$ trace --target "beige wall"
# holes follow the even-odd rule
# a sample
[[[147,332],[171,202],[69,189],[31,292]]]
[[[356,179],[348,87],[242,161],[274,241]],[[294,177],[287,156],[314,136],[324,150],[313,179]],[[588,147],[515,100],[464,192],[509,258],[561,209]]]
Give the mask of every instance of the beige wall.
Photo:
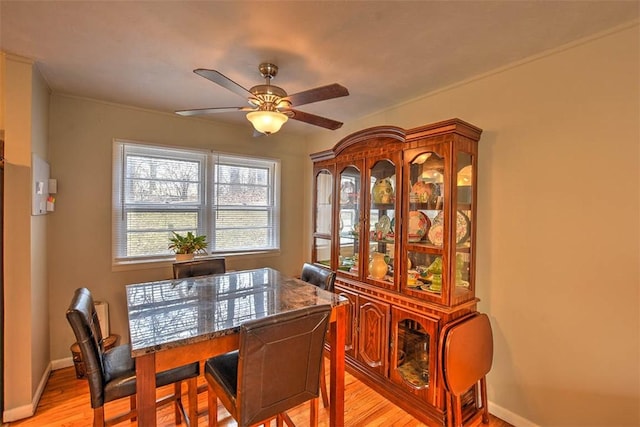
[[[235,269],[270,266],[290,274],[298,272],[303,261],[301,236],[305,206],[301,203],[304,186],[304,161],[306,150],[304,142],[285,132],[266,137],[254,138],[249,123],[238,126],[223,125],[201,119],[187,118],[54,94],[52,101],[50,128],[50,155],[52,176],[58,179],[58,191],[56,199],[56,211],[51,215],[48,254],[49,263],[51,356],[53,360],[70,357],[69,346],[75,341],[64,314],[75,289],[82,286],[89,287],[97,299],[109,302],[111,332],[119,335],[127,342],[127,321],[124,290],[126,284],[142,281],[171,278],[170,262],[138,268],[114,271],[111,261],[112,140],[118,138],[169,145],[206,148],[226,152],[280,158],[282,173],[281,198],[282,214],[281,253],[276,255],[227,258],[227,268]]]
[[[47,147],[49,92],[47,85],[31,62],[22,58],[3,55],[3,93],[5,133],[4,242],[4,270],[5,310],[4,327],[5,409],[12,409],[22,416],[33,413],[37,400],[46,379],[45,375],[51,362],[48,327],[48,291],[46,253],[47,227],[46,216],[31,216],[31,153],[36,152],[42,159],[47,159]]]
[[[484,129],[479,146],[479,189],[477,277],[479,309],[488,313],[492,321],[495,348],[494,363],[487,382],[491,411],[519,426],[640,426],[639,276],[640,198],[640,102],[639,29],[637,25],[575,45],[413,101],[350,124],[328,139],[324,134],[312,141],[312,151],[324,150],[352,131],[375,125],[390,124],[408,128],[457,116]],[[306,218],[306,236],[310,235],[308,208]],[[307,183],[311,181],[310,162],[307,162]]]

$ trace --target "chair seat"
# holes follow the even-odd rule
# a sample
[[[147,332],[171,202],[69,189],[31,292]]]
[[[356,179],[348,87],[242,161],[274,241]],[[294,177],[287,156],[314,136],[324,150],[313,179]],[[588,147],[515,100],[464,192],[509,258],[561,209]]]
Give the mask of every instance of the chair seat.
[[[105,374],[104,401],[107,402],[124,397],[131,396],[136,394],[136,378],[135,365],[134,361],[131,357],[131,348],[129,344],[125,344],[116,347],[104,353],[103,358]],[[199,376],[199,366],[198,361],[190,364],[162,372],[156,374],[156,386],[160,387],[191,378]]]
[[[239,351],[236,350],[213,358],[208,359],[205,365],[205,372],[213,376],[216,380],[227,392],[235,400],[237,393],[237,377],[239,357]]]

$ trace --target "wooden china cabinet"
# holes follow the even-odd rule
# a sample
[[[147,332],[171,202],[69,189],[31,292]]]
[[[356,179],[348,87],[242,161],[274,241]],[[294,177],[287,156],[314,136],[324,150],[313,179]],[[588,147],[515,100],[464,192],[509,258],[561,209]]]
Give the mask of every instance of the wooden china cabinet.
[[[482,130],[459,119],[452,119],[408,130],[390,126],[369,128],[347,136],[331,149],[310,155],[314,166],[314,208],[312,260],[337,272],[335,291],[350,300],[346,346],[347,365],[361,380],[428,425],[446,425],[447,417],[440,360],[439,334],[445,324],[476,310],[475,279],[476,190],[477,146]],[[476,409],[475,395],[471,391],[466,395],[465,408],[467,415]]]

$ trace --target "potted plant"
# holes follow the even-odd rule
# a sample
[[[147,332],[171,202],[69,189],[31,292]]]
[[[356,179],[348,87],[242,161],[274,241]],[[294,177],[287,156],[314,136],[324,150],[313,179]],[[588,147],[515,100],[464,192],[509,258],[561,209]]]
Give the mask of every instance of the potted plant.
[[[194,255],[197,253],[206,253],[207,242],[206,241],[206,235],[196,235],[189,231],[186,235],[180,235],[174,231],[172,237],[170,237],[170,245],[167,247],[175,252],[177,261],[181,261],[193,259]]]

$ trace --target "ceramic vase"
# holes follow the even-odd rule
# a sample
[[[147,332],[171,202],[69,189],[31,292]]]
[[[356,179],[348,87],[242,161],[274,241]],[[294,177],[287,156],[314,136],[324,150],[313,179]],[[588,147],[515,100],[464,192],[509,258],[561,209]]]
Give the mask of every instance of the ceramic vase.
[[[388,271],[388,267],[386,261],[385,263],[384,254],[376,252],[372,253],[372,258],[369,264],[369,274],[375,279],[383,279]]]

